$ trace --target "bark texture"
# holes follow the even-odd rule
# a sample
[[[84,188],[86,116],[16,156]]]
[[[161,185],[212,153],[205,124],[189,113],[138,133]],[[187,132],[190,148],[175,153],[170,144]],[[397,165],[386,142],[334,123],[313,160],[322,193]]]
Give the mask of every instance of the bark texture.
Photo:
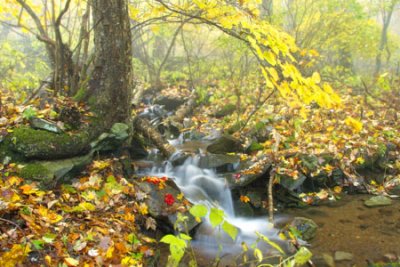
[[[94,132],[97,134],[109,130],[114,123],[119,122],[130,124],[130,118],[132,87],[132,54],[130,24],[128,12],[128,4],[126,0],[93,0],[94,44],[95,42],[95,69],[89,85],[89,91],[90,95],[89,102],[96,116]]]

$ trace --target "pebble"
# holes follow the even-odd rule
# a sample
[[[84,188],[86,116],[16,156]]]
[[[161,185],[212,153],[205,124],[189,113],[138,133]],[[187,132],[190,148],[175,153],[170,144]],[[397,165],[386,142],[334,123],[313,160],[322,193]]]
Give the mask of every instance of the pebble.
[[[353,260],[353,254],[347,252],[341,251],[336,251],[334,255],[334,260],[337,261],[349,261]]]

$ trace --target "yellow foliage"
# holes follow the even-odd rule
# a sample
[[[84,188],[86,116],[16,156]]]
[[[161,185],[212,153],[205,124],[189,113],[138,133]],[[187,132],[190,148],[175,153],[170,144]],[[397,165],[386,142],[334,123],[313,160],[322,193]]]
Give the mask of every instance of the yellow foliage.
[[[361,131],[363,127],[363,123],[351,117],[347,117],[344,122],[345,122],[346,125],[350,127],[353,132],[357,133]]]
[[[29,244],[28,245],[18,244],[14,244],[10,251],[5,252],[2,254],[0,254],[0,266],[5,267],[12,267],[20,265],[22,265],[26,258],[28,254],[31,250]]]

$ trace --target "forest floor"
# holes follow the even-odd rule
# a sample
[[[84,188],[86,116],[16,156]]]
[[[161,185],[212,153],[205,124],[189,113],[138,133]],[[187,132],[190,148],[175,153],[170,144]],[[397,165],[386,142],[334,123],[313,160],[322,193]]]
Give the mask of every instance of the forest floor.
[[[303,202],[310,205],[336,198],[344,206],[332,208],[324,206],[301,210],[295,209],[287,212],[296,216],[302,215],[314,219],[321,228],[312,244],[312,251],[319,255],[327,254],[332,255],[336,251],[341,250],[353,253],[357,266],[369,259],[365,254],[371,255],[373,261],[382,259],[372,255],[386,256],[398,262],[400,253],[396,247],[399,233],[397,226],[399,202],[385,208],[367,209],[361,204],[366,196],[350,198],[344,193],[349,186],[361,187],[371,194],[392,195],[400,186],[400,129],[398,109],[386,103],[371,100],[366,103],[364,97],[346,95],[339,110],[326,110],[310,105],[305,108],[296,104],[292,105],[278,101],[264,107],[241,129],[231,135],[241,140],[244,148],[256,143],[258,149],[240,154],[241,158],[253,158],[257,160],[278,150],[281,156],[276,163],[276,172],[296,180],[301,172],[317,174],[323,172],[329,175],[336,168],[341,169],[347,178],[342,184],[314,192],[305,192],[298,195]],[[160,234],[155,234],[156,223],[150,216],[145,200],[147,196],[123,173],[119,158],[109,158],[97,158],[78,176],[68,184],[58,184],[50,190],[45,190],[36,182],[26,181],[19,176],[21,164],[6,162],[0,165],[0,266],[80,266],[145,266],[154,258],[160,257],[158,239]],[[1,141],[18,126],[29,124],[29,117],[34,116],[57,122],[58,115],[55,109],[57,105],[75,105],[83,117],[91,115],[84,106],[76,105],[69,100],[61,98],[45,103],[41,99],[25,105],[14,101],[14,96],[2,94],[0,126]],[[193,123],[180,131],[196,131],[209,134],[216,129],[223,131],[237,127],[238,121],[246,121],[252,110],[250,105],[239,115],[234,113],[218,118],[214,115],[227,104],[221,99],[211,103],[201,103],[189,119]],[[304,166],[296,156],[285,156],[303,154],[320,156],[327,153],[335,159],[332,164],[322,161],[312,167]],[[358,170],[365,168],[380,168],[380,175],[367,179]],[[174,199],[178,204],[175,211],[187,210],[190,205],[187,201]],[[241,201],[248,202],[248,197],[242,196]],[[267,126],[274,130],[265,132]],[[258,135],[268,135],[258,139]]]

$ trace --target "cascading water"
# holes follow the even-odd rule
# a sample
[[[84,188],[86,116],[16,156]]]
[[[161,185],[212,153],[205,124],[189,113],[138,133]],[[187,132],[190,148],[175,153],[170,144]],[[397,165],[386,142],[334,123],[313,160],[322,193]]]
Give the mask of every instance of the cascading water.
[[[212,256],[217,252],[221,244],[224,252],[233,253],[237,253],[241,251],[240,244],[244,241],[249,244],[256,240],[256,232],[259,232],[274,240],[278,240],[278,230],[268,223],[267,218],[250,218],[236,217],[235,215],[231,192],[224,178],[218,176],[214,170],[210,169],[203,169],[199,167],[200,155],[195,155],[186,159],[182,165],[174,167],[170,161],[164,163],[163,167],[154,167],[151,172],[151,175],[158,176],[166,176],[175,180],[176,183],[189,201],[196,204],[201,203],[211,207],[218,207],[224,210],[227,221],[235,226],[239,229],[239,235],[234,243],[226,234],[211,228],[210,224],[202,224],[196,235],[193,245]]]
[[[229,217],[234,217],[234,212],[231,193],[224,179],[218,177],[214,171],[209,169],[201,169],[199,166],[199,162],[200,156],[197,155],[192,157],[187,158],[182,166],[173,167],[170,162],[166,162],[165,166],[160,168],[155,167],[152,171],[152,175],[160,176],[160,175],[169,177],[175,180],[176,183],[189,201],[193,203],[205,203],[210,206],[213,205],[222,208]]]

